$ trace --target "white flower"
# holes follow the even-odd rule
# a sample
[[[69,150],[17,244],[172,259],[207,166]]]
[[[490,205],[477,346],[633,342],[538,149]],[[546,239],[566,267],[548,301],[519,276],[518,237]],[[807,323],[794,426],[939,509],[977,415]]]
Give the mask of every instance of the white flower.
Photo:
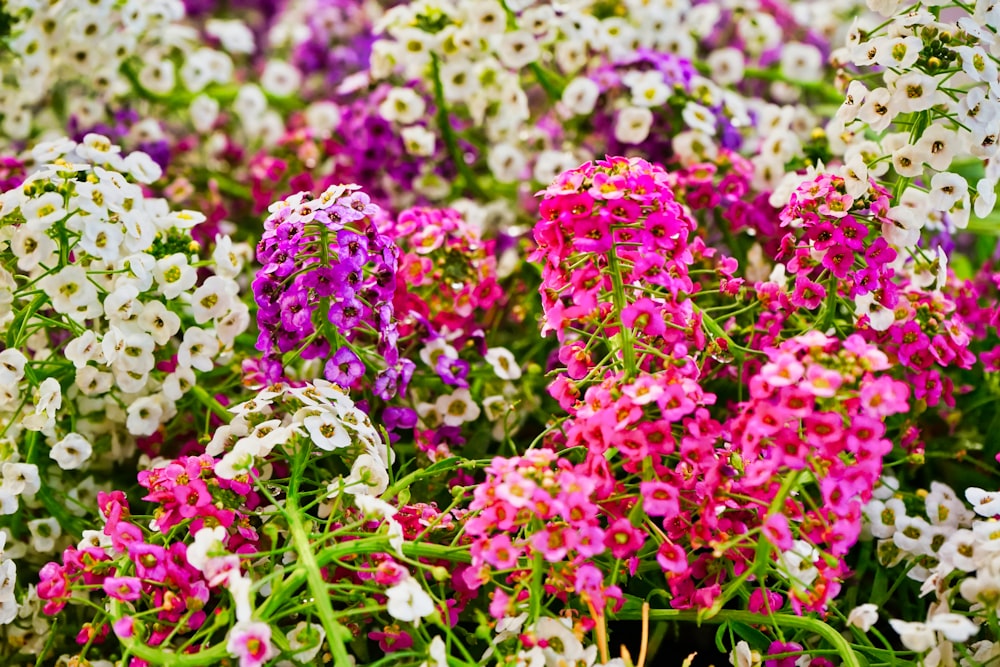
[[[303,420],[303,424],[315,445],[326,452],[351,446],[353,440],[336,415],[330,412],[325,411],[318,414],[310,415]]]
[[[822,74],[823,56],[817,47],[809,44],[794,42],[788,42],[781,48],[780,66],[783,73],[789,77],[799,81],[811,81],[819,79]]]
[[[139,151],[134,151],[125,157],[122,166],[136,181],[146,184],[151,184],[157,181],[162,175],[162,168],[146,153]]]
[[[905,506],[902,500],[894,497],[884,502],[876,499],[871,500],[864,508],[863,512],[868,519],[870,531],[874,537],[882,539],[891,538],[895,531],[896,524],[899,519],[906,516]]]
[[[384,101],[379,105],[379,113],[386,121],[397,122],[403,125],[410,125],[421,119],[424,115],[426,110],[426,104],[421,96],[414,89],[397,87],[390,90]]]
[[[729,656],[729,662],[734,667],[758,667],[761,663],[761,657],[759,652],[751,649],[749,645],[745,640],[740,640],[731,652]]]
[[[88,280],[87,273],[82,267],[75,265],[69,265],[62,268],[59,272],[47,275],[39,281],[38,285],[50,299],[53,308],[59,313],[85,317],[90,316],[98,305],[98,293],[95,285]]]
[[[647,138],[652,125],[653,115],[649,108],[635,107],[627,107],[618,112],[614,129],[614,136],[617,141],[626,144],[639,144]]]
[[[3,488],[14,495],[32,495],[38,492],[41,487],[39,472],[36,464],[4,462],[1,469],[3,481]]]
[[[904,516],[897,518],[896,531],[893,535],[893,541],[897,547],[908,554],[917,555],[934,555],[932,548],[932,541],[935,534],[940,534],[941,529],[931,526],[924,518]]]
[[[993,210],[997,201],[996,186],[994,179],[982,178],[977,183],[976,191],[977,195],[974,204],[974,209],[975,215],[979,218],[986,218]]]
[[[517,181],[521,179],[527,164],[527,158],[522,150],[511,144],[504,142],[492,147],[487,157],[487,163],[494,176],[499,182],[506,183]]]
[[[194,293],[192,297],[192,312],[197,324],[203,324],[211,319],[223,317],[230,309],[232,301],[232,293],[235,283],[218,276],[210,276]]]
[[[132,372],[141,375],[152,371],[156,362],[153,353],[155,346],[155,342],[151,335],[141,332],[128,333],[122,340],[119,353],[112,363],[115,370],[119,369]]]
[[[368,495],[359,494],[354,496],[354,501],[357,506],[367,518],[389,518],[394,516],[398,512],[397,508],[385,501]]]
[[[386,590],[385,594],[387,598],[386,610],[389,615],[397,620],[419,625],[420,619],[432,615],[435,610],[434,601],[424,590],[418,581],[411,576]]]
[[[24,376],[24,368],[27,362],[26,357],[18,350],[14,348],[8,348],[0,352],[0,384],[5,385],[16,385]]]
[[[153,59],[146,61],[138,77],[140,85],[152,92],[161,95],[166,95],[174,89],[176,82],[176,77],[174,65],[170,60]]]
[[[450,358],[458,358],[458,353],[456,349],[450,345],[445,337],[439,336],[426,343],[419,353],[421,360],[431,368],[435,368],[439,357],[444,355]]]
[[[196,381],[194,373],[191,368],[178,366],[175,371],[167,375],[164,379],[161,390],[166,397],[174,402],[178,401],[195,385]]]
[[[707,56],[706,63],[709,69],[709,75],[718,85],[732,85],[740,82],[743,78],[745,67],[745,55],[741,50],[734,47],[724,47],[713,51]]]
[[[303,115],[307,126],[319,138],[329,138],[339,125],[342,117],[340,108],[333,102],[322,100],[311,104],[307,107]]]
[[[529,32],[522,30],[517,30],[505,33],[497,39],[495,48],[500,62],[506,67],[512,70],[521,70],[537,60],[541,54],[541,50],[535,37]]]
[[[936,641],[933,630],[924,623],[916,622],[908,622],[897,619],[890,619],[889,623],[899,636],[902,643],[907,649],[920,653],[925,652],[936,646]]]
[[[47,235],[42,227],[42,223],[32,221],[19,226],[14,232],[10,242],[11,252],[18,258],[17,267],[26,272],[32,272],[41,264],[51,265],[58,248],[55,242]]]
[[[600,89],[597,83],[588,77],[576,77],[567,84],[563,91],[561,101],[573,115],[586,115],[592,113],[600,94]]]
[[[945,211],[949,210],[967,194],[968,185],[964,178],[957,174],[946,172],[941,172],[934,175],[931,180],[931,186],[928,198],[928,204],[933,210]]]
[[[55,550],[56,546],[56,540],[62,535],[60,523],[53,517],[33,520],[27,522],[27,526],[31,535],[31,546],[36,552],[45,553]]]
[[[156,432],[160,425],[164,412],[164,407],[161,401],[155,396],[146,396],[134,400],[128,407],[127,413],[126,427],[131,435],[142,436],[149,436]]]
[[[478,36],[488,36],[502,34],[506,31],[506,17],[503,7],[494,0],[468,0],[460,5],[465,15],[465,19],[472,34]]]
[[[179,366],[192,367],[203,372],[208,372],[213,366],[213,360],[218,354],[220,350],[219,341],[210,330],[204,330],[197,327],[190,327],[185,331],[183,341],[178,349],[177,358]]]
[[[441,637],[436,635],[433,638],[428,648],[428,660],[421,663],[420,667],[448,667],[446,647],[444,642]]]
[[[628,85],[631,94],[630,103],[636,107],[659,108],[669,99],[672,91],[666,84],[661,73],[656,70],[642,72],[630,72],[623,77],[623,81]]]
[[[157,300],[153,300],[144,304],[136,322],[142,330],[150,334],[157,345],[164,346],[179,331],[181,323],[179,316],[165,307],[163,303]]]
[[[1000,493],[988,492],[982,489],[975,487],[968,487],[965,492],[965,499],[972,505],[975,512],[981,516],[988,517],[993,517],[1000,514]]]
[[[495,373],[500,379],[509,380],[516,380],[520,378],[522,373],[515,357],[508,349],[501,347],[489,348],[484,358],[492,367]]]
[[[704,106],[693,102],[688,102],[685,106],[682,112],[682,117],[685,123],[690,129],[704,133],[710,136],[715,134],[716,119],[711,110]],[[762,146],[762,153],[764,149]]]
[[[286,633],[286,637],[290,649],[297,652],[293,654],[293,658],[297,661],[304,664],[311,663],[323,647],[323,642],[325,638],[325,631],[321,625],[304,621],[300,621],[297,625]]]
[[[979,627],[968,617],[953,613],[937,613],[929,618],[926,625],[932,630],[941,633],[949,642],[964,643],[979,632]]]
[[[186,552],[186,559],[190,565],[200,571],[204,571],[204,566],[210,558],[229,554],[223,545],[228,536],[226,529],[220,525],[211,528],[205,527],[198,530],[195,534],[193,543],[188,548]]]
[[[433,155],[435,148],[436,135],[421,125],[412,125],[402,129],[400,133],[407,153],[414,156],[421,157]]]
[[[479,417],[481,413],[480,407],[472,398],[468,389],[459,389],[449,395],[443,395],[438,397],[435,403],[436,410],[442,417],[443,423],[448,426],[459,426],[466,422],[473,421]]]
[[[255,48],[254,34],[242,20],[226,20],[213,18],[208,20],[205,25],[205,33],[219,40],[223,48],[228,52],[242,54],[252,54]]]
[[[935,525],[948,526],[955,528],[970,525],[974,519],[974,515],[959,498],[953,489],[944,483],[932,481],[929,492],[925,498],[925,511],[931,523]],[[939,257],[943,254],[939,249]]]
[[[197,280],[197,272],[195,268],[191,267],[186,256],[180,252],[160,259],[156,263],[153,273],[161,293],[169,300],[174,300],[182,293],[192,288]]]
[[[120,163],[120,147],[113,144],[109,138],[103,135],[95,133],[89,133],[84,136],[83,141],[76,146],[75,150],[78,156],[84,160],[98,164],[107,164],[114,166]]]
[[[233,479],[251,472],[256,462],[257,445],[250,438],[243,438],[237,442],[235,446],[221,458],[215,467],[214,474],[223,479]]]
[[[849,612],[847,619],[847,624],[858,628],[863,632],[868,632],[871,627],[878,621],[878,609],[876,605],[871,603],[866,603],[856,607]]]
[[[189,112],[192,124],[196,131],[202,134],[206,134],[211,131],[218,117],[220,108],[219,102],[210,96],[202,94],[194,98],[189,105]]]
[[[857,117],[865,123],[873,130],[877,132],[887,129],[892,120],[899,111],[898,105],[887,88],[878,88],[871,91],[866,95],[865,100],[858,112]]]
[[[51,377],[45,379],[38,388],[33,412],[23,417],[22,422],[25,428],[35,431],[42,431],[54,424],[55,414],[62,404],[62,392],[58,381]]]
[[[264,90],[278,97],[288,97],[299,90],[302,80],[301,74],[297,68],[289,63],[278,60],[269,60],[265,66],[260,82]]]
[[[92,446],[86,438],[76,433],[69,433],[52,447],[50,451],[50,457],[55,460],[61,469],[65,470],[78,469],[88,460],[92,453]]]
[[[378,458],[367,453],[359,456],[353,463],[350,475],[343,480],[346,492],[353,494],[365,494],[379,497],[388,487],[389,479],[385,464]],[[331,486],[339,486],[336,482]]]

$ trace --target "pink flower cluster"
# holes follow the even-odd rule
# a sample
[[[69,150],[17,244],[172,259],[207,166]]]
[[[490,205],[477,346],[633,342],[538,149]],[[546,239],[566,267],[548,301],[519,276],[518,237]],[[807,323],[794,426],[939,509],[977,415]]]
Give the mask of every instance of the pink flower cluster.
[[[880,231],[895,229],[896,224],[887,214],[890,202],[890,193],[873,181],[858,188],[850,187],[854,195],[848,193],[848,186],[841,177],[823,173],[799,186],[779,216],[783,225],[796,228],[783,238],[779,257],[787,257],[786,269],[796,276],[795,288],[790,300],[794,306],[813,310],[819,307],[831,288],[851,299],[872,294],[871,313],[891,314],[899,299],[897,286],[892,280],[895,271],[888,265],[898,256]]]
[[[660,337],[665,351],[686,343],[685,325],[691,320],[690,304],[684,304],[684,297],[696,291],[686,267],[691,261],[687,238],[695,223],[673,196],[666,170],[639,158],[615,157],[588,163],[560,175],[545,191],[540,207],[541,219],[533,230],[537,247],[529,259],[542,262],[543,334],[554,330],[564,345],[559,355],[565,364],[570,358],[580,362],[570,375],[581,378],[591,364],[579,343],[572,343],[579,333],[602,325],[607,336],[617,332],[617,319],[609,316],[624,304],[613,304],[613,274],[619,274],[632,306],[620,313],[623,326],[637,328],[643,335]],[[645,297],[649,291],[658,288],[668,300]]]
[[[210,567],[200,570],[189,561],[187,541],[157,537],[177,534],[172,530],[181,525],[191,536],[202,527],[222,526],[228,528],[225,546],[229,554],[257,551],[257,534],[248,521],[249,511],[260,503],[250,484],[218,478],[213,473],[215,460],[206,454],[198,457],[181,457],[160,468],[139,472],[139,483],[151,492],[143,499],[155,503],[153,535],[132,517],[129,504],[123,492],[99,493],[98,502],[104,525],[102,533],[64,551],[61,563],[49,562],[41,571],[38,594],[45,603],[42,611],[52,616],[63,609],[72,596],[99,588],[108,597],[131,605],[136,610],[157,610],[145,624],[128,615],[113,625],[114,633],[126,638],[141,633],[145,645],[158,646],[177,634],[185,635],[200,628],[207,619],[205,611],[214,592],[226,581],[226,572],[240,567],[236,555],[210,560]],[[108,623],[78,636],[79,643],[102,640],[112,628]],[[143,667],[146,663],[134,657],[130,667]]]
[[[394,307],[400,319],[400,334],[405,337],[415,329],[419,320],[427,322],[436,334],[446,328],[453,332],[462,331],[465,338],[481,327],[484,316],[493,308],[504,303],[505,295],[497,280],[497,259],[495,255],[495,240],[482,240],[479,230],[464,219],[461,213],[453,209],[417,208],[405,209],[381,231],[393,238],[400,251]]]
[[[780,550],[791,550],[797,538],[835,558],[815,560],[820,582],[808,592],[793,589],[792,603],[819,610],[836,595],[846,568],[841,559],[856,542],[861,531],[862,509],[881,475],[883,458],[893,447],[885,436],[885,418],[908,411],[909,387],[884,373],[892,367],[887,355],[855,333],[842,341],[815,331],[789,340],[767,351],[768,361],[749,383],[750,398],[726,427],[726,437],[732,441],[740,472],[731,491],[736,495],[752,497],[764,509],[770,506],[790,472],[807,471],[813,481],[804,487],[815,492],[782,499],[781,512],[767,512],[761,523],[766,538]]]
[[[601,526],[607,512],[594,501],[599,483],[585,467],[574,465],[551,450],[531,450],[522,456],[505,459],[497,457],[486,470],[486,481],[476,488],[469,509],[479,513],[465,523],[465,533],[472,537],[472,567],[466,574],[467,582],[477,588],[494,577],[506,573],[506,581],[516,589],[512,597],[500,586],[495,590],[491,612],[496,619],[511,613],[511,603],[542,592],[531,587],[531,570],[522,566],[537,555],[547,563],[547,590],[564,599],[571,592],[602,614],[609,600],[621,601],[621,591],[615,586],[605,586],[603,572],[589,561],[608,550],[616,558],[632,558],[645,542],[645,534],[622,515],[609,517],[607,527]]]

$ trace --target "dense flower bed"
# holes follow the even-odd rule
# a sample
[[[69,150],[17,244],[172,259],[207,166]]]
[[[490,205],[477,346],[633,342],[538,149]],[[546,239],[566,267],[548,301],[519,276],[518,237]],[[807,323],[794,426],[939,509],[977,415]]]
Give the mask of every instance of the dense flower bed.
[[[10,0],[0,7],[0,655],[11,664],[116,666],[291,665],[610,667],[701,663],[688,649],[704,639],[735,666],[992,665],[1000,658],[1000,316],[996,197],[1000,124],[1000,8],[987,2],[867,0],[578,0],[554,3],[520,0]]]

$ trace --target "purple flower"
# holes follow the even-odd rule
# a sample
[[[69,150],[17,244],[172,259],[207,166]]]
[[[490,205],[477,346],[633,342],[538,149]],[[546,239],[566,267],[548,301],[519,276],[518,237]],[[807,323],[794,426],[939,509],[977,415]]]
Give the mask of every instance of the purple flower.
[[[364,310],[364,304],[360,301],[353,298],[344,299],[332,305],[328,315],[329,322],[335,326],[342,333],[346,335],[349,330],[353,329],[360,323]]]
[[[365,365],[353,350],[345,346],[338,349],[334,356],[328,360],[324,370],[324,375],[327,380],[337,384],[346,389],[351,387],[365,372]]]
[[[444,383],[451,386],[464,387],[468,387],[468,383],[465,378],[467,377],[469,370],[469,365],[467,361],[442,354],[438,358],[435,366],[435,370]]]

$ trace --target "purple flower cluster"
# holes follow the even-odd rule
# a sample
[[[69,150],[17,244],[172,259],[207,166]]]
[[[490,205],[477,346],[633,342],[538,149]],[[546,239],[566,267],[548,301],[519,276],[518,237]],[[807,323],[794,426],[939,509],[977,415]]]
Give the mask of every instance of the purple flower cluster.
[[[332,186],[314,200],[304,191],[272,205],[256,255],[263,266],[253,282],[254,297],[259,308],[257,318],[259,329],[257,349],[262,352],[261,370],[269,383],[286,378],[286,363],[293,358],[325,360],[324,373],[325,378],[346,388],[358,386],[370,370],[377,369],[371,387],[376,395],[387,400],[406,387],[414,363],[399,357],[397,347],[398,333],[392,302],[396,284],[398,249],[390,238],[380,233],[372,220],[382,212],[357,186]]]

